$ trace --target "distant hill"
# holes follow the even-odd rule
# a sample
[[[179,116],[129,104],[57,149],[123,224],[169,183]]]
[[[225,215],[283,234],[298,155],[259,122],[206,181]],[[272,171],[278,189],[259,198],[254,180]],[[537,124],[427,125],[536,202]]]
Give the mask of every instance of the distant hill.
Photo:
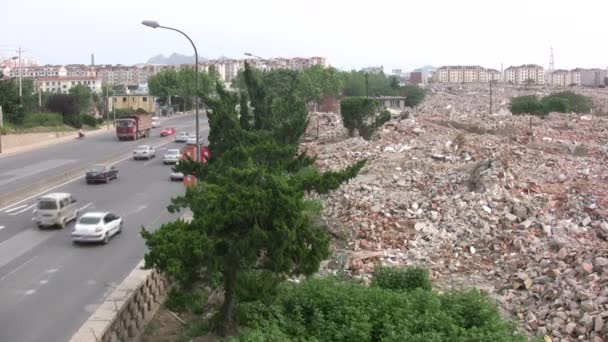
[[[424,72],[422,73],[434,72],[437,68],[430,65],[426,65],[426,66],[421,67],[414,70],[412,71],[417,72]]]
[[[195,59],[193,55],[189,56],[176,53],[172,53],[169,57],[166,57],[162,54],[160,54],[151,58],[147,61],[147,64],[176,65],[181,64],[189,64],[194,63]],[[199,62],[208,60],[199,56]]]

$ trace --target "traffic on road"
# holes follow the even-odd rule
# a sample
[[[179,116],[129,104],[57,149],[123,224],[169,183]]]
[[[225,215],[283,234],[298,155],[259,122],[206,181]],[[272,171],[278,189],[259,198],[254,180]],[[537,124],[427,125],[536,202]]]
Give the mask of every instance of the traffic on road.
[[[90,162],[85,173],[69,181],[18,201],[0,209],[0,328],[0,341],[67,341],[97,307],[108,293],[113,290],[142,258],[146,248],[140,234],[141,226],[153,231],[162,224],[179,218],[180,214],[172,214],[165,210],[171,198],[184,192],[183,184],[171,181],[173,162],[165,164],[165,155],[175,156],[187,147],[182,143],[175,143],[172,138],[165,140],[158,138],[163,126],[169,125],[180,131],[190,132],[193,125],[182,118],[162,121],[148,139],[131,142],[119,142],[111,131],[105,138],[93,136],[78,143],[88,145],[82,156],[68,150],[74,146],[69,143],[46,148],[47,152],[33,151],[9,158],[0,158],[0,165],[8,160],[17,160],[25,165],[37,165],[36,169],[26,169],[27,173],[38,176],[52,174],[50,170],[40,170],[38,155],[47,155],[47,161],[53,160],[52,153],[80,160],[84,167]],[[105,164],[102,150],[90,142],[97,141],[104,147],[110,138],[120,147],[111,151],[126,157]],[[133,161],[133,149],[144,144],[152,147],[162,158],[152,158],[141,161]],[[12,178],[22,185],[30,177],[17,174]],[[205,142],[208,127],[200,131]],[[52,316],[61,307],[61,317]],[[61,172],[62,167],[54,167],[54,173]],[[99,181],[99,185],[86,184],[90,181]],[[50,164],[45,165],[67,165],[62,163]],[[23,321],[31,323],[24,326]]]

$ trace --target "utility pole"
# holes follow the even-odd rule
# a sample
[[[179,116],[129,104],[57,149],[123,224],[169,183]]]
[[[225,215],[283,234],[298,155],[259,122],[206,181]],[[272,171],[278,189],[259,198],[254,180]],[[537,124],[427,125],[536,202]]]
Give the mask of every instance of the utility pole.
[[[365,93],[366,97],[369,97],[368,90],[368,74],[366,71],[365,76]]]
[[[18,60],[19,78],[19,95],[20,105],[22,105],[22,77],[21,58],[21,53],[22,51],[20,46],[18,49]]]
[[[38,89],[38,100],[39,110],[42,111],[42,107],[41,94],[41,89],[39,84]]]
[[[108,132],[110,128],[109,121],[109,106],[110,104],[109,95],[108,91],[109,93],[108,85],[106,83],[106,109],[107,127]]]

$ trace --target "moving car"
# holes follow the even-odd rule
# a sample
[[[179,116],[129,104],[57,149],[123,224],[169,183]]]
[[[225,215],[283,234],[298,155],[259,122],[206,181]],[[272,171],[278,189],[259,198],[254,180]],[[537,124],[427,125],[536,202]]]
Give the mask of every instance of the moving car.
[[[177,171],[175,166],[174,168],[173,166],[170,176],[171,181],[183,181],[184,177],[184,174],[180,172]],[[179,160],[176,164],[176,166],[179,164]]]
[[[69,222],[77,218],[79,211],[76,199],[70,193],[51,193],[39,198],[35,211],[35,220],[39,228],[57,226],[64,228],[67,224]]]
[[[99,182],[107,183],[112,180],[118,178],[118,170],[116,170],[114,166],[110,166],[98,164],[91,167],[87,172],[85,177],[88,184]]]
[[[175,136],[174,141],[177,142],[187,142],[189,137],[189,133],[185,132],[178,132]]]
[[[196,138],[195,136],[191,136],[187,139],[186,144],[189,145],[196,145]]]
[[[170,136],[171,135],[175,135],[176,133],[176,132],[175,128],[163,128],[165,129],[161,130],[160,135],[162,137]]]
[[[160,118],[156,116],[152,117],[152,126],[153,128],[157,128],[160,127]]]
[[[114,235],[122,232],[123,221],[121,217],[112,213],[106,212],[88,212],[81,216],[78,220],[71,234],[72,240],[74,243],[83,242],[100,242],[107,244],[110,238]]]
[[[163,163],[166,164],[176,164],[179,160],[181,158],[181,154],[179,149],[169,149],[165,155],[164,153],[163,159]]]
[[[140,145],[135,149],[133,153],[133,157],[135,160],[142,159],[148,159],[148,160],[155,157],[155,151],[153,147],[149,145]]]

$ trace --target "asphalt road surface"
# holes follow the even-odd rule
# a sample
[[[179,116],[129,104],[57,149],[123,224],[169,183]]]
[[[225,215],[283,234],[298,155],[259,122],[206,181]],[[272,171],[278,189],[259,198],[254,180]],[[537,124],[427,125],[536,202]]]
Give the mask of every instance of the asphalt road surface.
[[[82,213],[89,211],[110,211],[122,216],[124,220],[123,233],[112,238],[108,244],[73,245],[70,239],[73,222],[64,229],[38,229],[33,220],[33,211],[36,198],[16,203],[0,211],[0,342],[58,342],[67,341],[96,309],[108,293],[124,279],[142,258],[146,249],[145,244],[139,233],[142,226],[154,230],[164,223],[177,219],[180,214],[169,214],[166,209],[171,197],[184,193],[184,186],[179,182],[170,182],[169,177],[171,167],[162,163],[162,154],[167,149],[181,146],[172,142],[157,148],[157,157],[149,161],[124,160],[115,165],[119,171],[119,178],[107,184],[87,185],[83,177],[52,190],[51,192],[70,192],[77,200]],[[104,158],[103,153],[129,153],[136,144],[163,142],[157,138],[131,142],[117,142],[112,135],[101,135],[81,142],[63,144],[6,158],[0,160],[0,172],[7,174],[5,167],[12,160],[21,164],[10,166],[11,170],[29,166],[33,161],[64,160],[75,160],[80,163],[93,163]],[[171,126],[193,132],[192,116],[172,120]],[[29,168],[31,174],[21,178],[41,176],[58,170],[68,164],[51,169]],[[201,132],[206,138],[208,130],[206,122],[201,126]]]
[[[73,141],[63,143],[12,155],[0,156],[0,194],[7,194],[20,189],[35,182],[76,169],[89,166],[97,162],[109,160],[134,149],[137,145],[148,144],[157,144],[171,138],[160,138],[160,128],[153,129],[150,138],[146,138],[135,141],[118,141],[114,130],[111,126],[109,132],[88,136],[83,139],[76,139],[76,134]],[[174,127],[177,131],[184,130],[194,133],[194,116],[188,115],[161,120],[161,127]],[[206,125],[206,118],[201,122]]]

